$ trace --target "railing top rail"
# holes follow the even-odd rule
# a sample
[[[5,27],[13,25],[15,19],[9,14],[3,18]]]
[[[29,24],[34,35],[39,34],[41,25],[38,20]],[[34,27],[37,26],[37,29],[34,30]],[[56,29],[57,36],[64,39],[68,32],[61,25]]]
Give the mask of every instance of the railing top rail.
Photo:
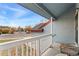
[[[49,34],[45,34],[37,36],[31,37],[25,37],[22,39],[12,41],[3,43],[0,43],[0,50],[8,49],[15,46],[28,42],[29,42],[41,39],[45,37],[51,36],[55,36],[56,35],[52,35],[51,33]]]

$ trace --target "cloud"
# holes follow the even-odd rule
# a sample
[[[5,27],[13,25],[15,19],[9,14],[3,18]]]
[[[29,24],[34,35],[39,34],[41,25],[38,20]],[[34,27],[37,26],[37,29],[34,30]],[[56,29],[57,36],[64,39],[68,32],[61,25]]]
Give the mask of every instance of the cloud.
[[[25,10],[20,8],[14,8],[9,6],[5,6],[5,8],[15,12],[12,17],[14,18],[18,18],[24,15],[25,14],[29,14],[31,12],[29,10]]]
[[[5,17],[6,15],[5,16],[1,14],[0,15],[0,24],[8,26],[18,27],[19,26],[26,26],[30,25],[34,26],[35,24],[39,23],[41,19],[45,19],[44,18],[26,9],[20,8],[19,9],[16,5],[16,7],[12,7],[8,5],[4,6],[6,7],[2,7],[5,9],[3,12],[5,15],[7,11],[8,13],[10,9],[12,11],[14,12],[10,15],[9,16],[9,12],[8,15],[7,13],[8,17]],[[1,7],[1,6],[0,5],[0,7]]]
[[[6,19],[7,17],[0,15],[0,19]]]
[[[23,11],[18,12],[20,11],[16,12],[13,16],[13,18],[18,18],[24,15],[25,14],[27,14]]]
[[[7,5],[3,8],[5,8],[13,11],[22,11],[22,9],[14,8]]]
[[[4,6],[0,6],[1,9],[0,10],[6,10],[4,11],[8,10],[9,11],[10,10],[14,12],[12,16],[12,18],[18,18],[26,14],[29,14],[30,12],[30,11],[21,7],[20,9],[16,4],[17,7],[11,7],[10,5],[6,5]],[[3,11],[4,15],[6,12]]]
[[[9,20],[8,22],[7,17],[0,15],[0,25],[6,26],[7,25],[8,27],[9,23]]]

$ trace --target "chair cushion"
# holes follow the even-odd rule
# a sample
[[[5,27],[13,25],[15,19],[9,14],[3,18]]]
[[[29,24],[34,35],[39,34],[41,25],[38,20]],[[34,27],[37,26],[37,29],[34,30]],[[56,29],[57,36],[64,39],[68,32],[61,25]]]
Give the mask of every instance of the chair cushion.
[[[68,48],[63,48],[62,47],[61,52],[69,55],[72,56],[78,55],[78,51],[73,50]]]

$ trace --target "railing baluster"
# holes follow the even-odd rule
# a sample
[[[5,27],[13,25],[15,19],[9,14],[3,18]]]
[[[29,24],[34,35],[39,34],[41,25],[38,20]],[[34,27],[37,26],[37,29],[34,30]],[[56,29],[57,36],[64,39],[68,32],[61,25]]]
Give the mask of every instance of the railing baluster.
[[[0,50],[0,56],[2,56],[2,50]]]
[[[39,56],[40,56],[40,40],[36,40],[36,55]]]
[[[25,53],[27,57],[28,54],[27,53],[27,43],[25,43],[26,51]]]
[[[1,49],[0,51],[0,57],[1,55]]]
[[[24,56],[24,44],[21,45],[22,54],[20,55]]]
[[[41,47],[40,47],[40,44],[41,42],[40,41],[43,38],[48,36],[51,36],[51,34],[44,34],[44,35],[40,35],[40,36],[33,37],[33,38],[31,37],[31,38],[25,38],[21,40],[16,40],[17,41],[7,42],[3,44],[0,44],[0,55],[8,55],[11,56],[11,55],[18,56],[18,55],[21,56],[21,55],[24,56],[24,55],[27,55],[27,56],[32,56],[32,55],[39,56],[41,55],[41,50],[40,49]],[[7,52],[5,53],[5,52]],[[12,52],[14,52],[12,53]],[[26,42],[26,43],[25,43]],[[8,46],[8,47],[7,47]],[[7,47],[7,48],[6,47]],[[8,51],[7,50],[8,50]],[[4,53],[5,53],[5,54]],[[7,53],[7,54],[6,54]]]
[[[16,56],[18,56],[18,46],[16,46]]]
[[[37,43],[37,39],[35,42],[35,50],[36,48],[35,52],[36,56],[38,55],[38,51],[37,47],[38,49]]]
[[[36,51],[34,50],[36,50],[36,46],[34,45],[36,45],[36,41],[33,41],[32,46],[32,56],[35,56],[36,55]]]
[[[8,49],[8,56],[11,56],[11,49]]]
[[[35,42],[35,53],[34,51],[36,57],[36,40]]]
[[[31,42],[31,56],[33,56],[33,46],[34,42]]]
[[[32,44],[31,46],[32,42],[30,42],[30,56],[32,56]]]
[[[28,41],[26,47],[26,53],[28,57]]]
[[[37,41],[39,41],[38,45],[39,43],[39,57],[41,53],[40,48],[40,40]]]
[[[18,53],[17,51],[18,56],[21,56],[22,54],[21,45],[18,45],[17,49]]]
[[[31,56],[32,55],[31,50],[32,49],[31,46],[31,42],[29,42],[28,45],[28,55]]]

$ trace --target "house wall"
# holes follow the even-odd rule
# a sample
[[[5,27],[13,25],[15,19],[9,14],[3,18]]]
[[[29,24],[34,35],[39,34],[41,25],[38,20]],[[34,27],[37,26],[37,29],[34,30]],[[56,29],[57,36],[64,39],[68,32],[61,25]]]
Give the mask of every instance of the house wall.
[[[40,49],[41,51],[40,50],[41,53],[45,51],[52,43],[52,37],[50,36],[46,37],[45,37],[40,40]],[[50,34],[52,30],[51,27],[51,23],[50,23],[44,27],[44,31],[43,34]]]
[[[75,41],[75,15],[74,17],[75,11],[73,10],[75,9],[71,10],[68,12],[64,14],[55,21],[53,23],[53,33],[57,35],[52,39],[56,42],[65,43],[74,43]]]

